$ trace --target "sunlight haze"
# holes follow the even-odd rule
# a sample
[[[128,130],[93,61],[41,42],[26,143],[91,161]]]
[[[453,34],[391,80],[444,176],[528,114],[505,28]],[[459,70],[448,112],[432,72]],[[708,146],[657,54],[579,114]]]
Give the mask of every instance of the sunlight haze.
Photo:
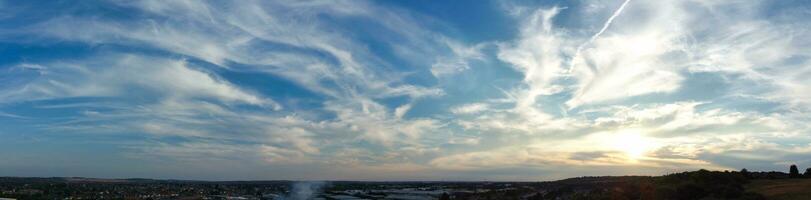
[[[787,169],[787,165],[811,166],[811,25],[811,4],[805,1],[717,0],[421,1],[408,0],[262,1],[145,0],[141,1],[0,1],[0,176],[193,179],[198,180],[341,180],[534,181],[583,176],[624,175],[659,175],[698,169],[771,171]]]

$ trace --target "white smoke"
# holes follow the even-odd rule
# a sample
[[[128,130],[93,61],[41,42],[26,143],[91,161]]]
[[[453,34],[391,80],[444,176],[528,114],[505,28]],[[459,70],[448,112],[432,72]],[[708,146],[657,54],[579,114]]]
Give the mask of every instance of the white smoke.
[[[282,197],[281,199],[286,200],[305,200],[312,199],[320,194],[327,182],[319,181],[303,181],[301,182],[297,182],[293,183],[292,188],[290,192],[286,197]]]

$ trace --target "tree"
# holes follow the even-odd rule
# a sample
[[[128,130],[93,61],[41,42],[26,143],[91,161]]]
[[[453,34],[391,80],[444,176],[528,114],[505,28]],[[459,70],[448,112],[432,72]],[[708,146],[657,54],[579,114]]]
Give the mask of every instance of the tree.
[[[751,176],[749,172],[746,168],[744,168],[740,171],[741,175],[742,175],[747,178],[751,178]]]
[[[790,170],[789,177],[792,178],[796,178],[800,177],[799,171],[796,165],[792,165],[790,166]]]
[[[443,193],[439,199],[440,200],[450,200],[450,197],[448,193]]]
[[[809,178],[811,178],[811,168],[807,168],[805,172],[804,173],[804,177]]]

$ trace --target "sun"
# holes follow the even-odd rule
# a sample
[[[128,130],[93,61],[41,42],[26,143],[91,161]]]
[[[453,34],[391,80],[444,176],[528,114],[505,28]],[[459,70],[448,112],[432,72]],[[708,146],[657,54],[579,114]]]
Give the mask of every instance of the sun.
[[[644,136],[640,133],[635,131],[631,131],[627,132],[622,132],[617,134],[612,141],[612,145],[616,150],[620,151],[625,154],[631,159],[635,160],[644,157],[654,146],[654,141]]]

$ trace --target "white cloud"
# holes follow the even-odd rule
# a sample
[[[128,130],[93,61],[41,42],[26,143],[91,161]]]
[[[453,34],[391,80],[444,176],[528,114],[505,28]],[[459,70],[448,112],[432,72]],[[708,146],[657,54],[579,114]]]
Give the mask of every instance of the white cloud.
[[[3,94],[5,100],[32,100],[77,97],[127,97],[142,89],[149,95],[156,95],[160,98],[170,99],[174,98],[187,100],[197,98],[210,98],[218,100],[224,103],[238,103],[265,106],[277,110],[281,108],[279,104],[268,98],[253,94],[237,87],[208,73],[193,69],[188,67],[185,61],[121,54],[105,54],[92,61],[85,60],[64,62],[56,62],[43,65],[48,72],[37,77],[32,77],[31,81],[19,89],[10,91]]]
[[[581,51],[588,45],[592,43],[598,38],[608,29],[615,18],[621,14],[624,9],[630,1],[631,0],[625,0],[613,13],[605,22],[600,30],[590,37],[588,41],[578,46],[573,56],[572,60],[576,60],[580,55]],[[569,67],[568,73],[572,71],[574,66],[574,62],[570,62],[573,64]],[[594,3],[588,6],[590,6],[594,7]]]
[[[500,3],[518,23],[516,38],[467,44],[429,29],[447,25],[418,13],[362,1],[247,1],[243,2],[167,1],[112,2],[121,9],[130,9],[140,17],[128,18],[64,14],[14,31],[35,36],[37,42],[59,42],[90,44],[90,51],[113,52],[66,60],[26,60],[0,73],[0,106],[40,100],[73,100],[37,106],[31,109],[71,110],[67,117],[31,116],[3,109],[0,116],[21,121],[34,121],[47,130],[87,134],[143,132],[150,140],[131,145],[136,154],[196,161],[260,161],[259,167],[285,165],[325,167],[361,177],[375,177],[375,173],[407,175],[429,172],[529,169],[574,176],[581,172],[615,172],[619,168],[631,168],[653,173],[652,169],[679,170],[689,168],[727,169],[734,166],[716,156],[728,155],[737,159],[774,163],[808,152],[808,140],[808,107],[811,103],[808,30],[804,18],[783,11],[777,20],[760,12],[763,1],[663,1],[617,1],[610,6],[604,1],[585,1],[586,8],[570,7],[533,8]],[[475,80],[470,89],[497,82],[502,94],[481,93],[486,99],[467,99],[478,95],[449,96],[460,83],[447,81],[455,75],[504,75],[503,79],[513,78],[513,72],[503,72],[504,66],[520,74],[519,80]],[[294,84],[280,90],[306,90],[316,97],[273,96],[277,91],[265,85],[238,85],[222,73],[249,73]],[[701,85],[699,74],[717,75],[723,82]],[[720,92],[694,99],[692,92],[713,89]],[[440,111],[425,109],[422,101],[447,107]],[[453,105],[461,99],[476,103]],[[358,174],[352,170],[369,170],[369,174]],[[248,88],[271,89],[261,93]],[[344,23],[358,24],[350,29]],[[14,14],[0,14],[2,19]],[[504,62],[490,62],[494,57]]]
[[[471,138],[453,137],[455,138],[450,138],[448,142],[450,144],[471,145],[477,145],[481,143],[481,138]]]
[[[411,109],[412,105],[413,104],[406,104],[396,108],[395,111],[395,115],[398,119],[402,119],[405,114]]]
[[[480,103],[473,103],[469,104],[466,104],[455,107],[451,109],[451,112],[455,114],[473,114],[484,111],[488,110],[489,108],[488,104]]]
[[[352,132],[361,133],[357,138],[387,146],[393,146],[396,144],[409,144],[420,138],[425,131],[436,131],[441,125],[437,120],[431,119],[402,119],[402,116],[397,116],[398,112],[391,113],[383,106],[375,102],[368,99],[359,99],[345,102],[328,101],[326,109],[337,114],[337,123],[349,127]]]
[[[593,38],[593,46],[582,50],[582,55],[572,60],[573,76],[578,82],[573,98],[565,103],[570,107],[577,107],[581,105],[600,102],[653,93],[667,93],[672,92],[679,88],[683,79],[679,72],[685,61],[679,57],[684,55],[682,42],[690,33],[684,32],[682,27],[686,26],[682,8],[678,2],[659,2],[655,5],[634,1],[629,4],[627,10],[614,21],[614,25],[603,37]]]
[[[325,111],[334,112],[338,116],[333,123],[342,124],[362,133],[360,138],[389,145],[401,141],[395,137],[416,138],[425,130],[439,125],[432,119],[402,119],[410,107],[388,108],[375,101],[380,98],[407,96],[413,102],[424,98],[445,95],[440,88],[409,84],[401,79],[410,73],[385,69],[389,64],[367,50],[365,45],[348,37],[351,33],[334,29],[332,24],[313,20],[313,16],[328,15],[338,18],[350,16],[370,19],[409,41],[407,48],[416,53],[432,55],[436,49],[445,48],[458,50],[451,54],[468,58],[480,56],[476,48],[468,48],[450,39],[439,36],[418,26],[409,15],[392,12],[364,2],[262,2],[258,1],[238,4],[216,5],[195,1],[166,2],[159,1],[119,2],[120,6],[137,9],[146,12],[149,18],[119,21],[71,16],[60,17],[32,26],[29,30],[43,36],[95,44],[115,44],[150,47],[206,61],[229,70],[245,70],[263,72],[287,79],[309,90],[327,96]],[[156,89],[168,88],[165,94],[192,98],[200,95],[217,97],[226,102],[237,101],[258,105],[268,105],[278,109],[282,106],[266,98],[240,90],[210,75],[190,69],[181,68],[132,69],[121,68],[133,71],[148,70],[157,71],[154,80],[143,80],[143,84],[159,84],[171,80],[171,84]],[[93,85],[98,87],[84,87],[83,91],[97,94],[106,93],[110,96],[117,96],[121,88]],[[267,45],[286,46],[302,49],[302,51],[283,51],[266,48]],[[62,84],[54,81],[48,89],[54,88]],[[208,78],[218,84],[208,84],[204,78]],[[434,45],[434,41],[442,41],[441,45]],[[174,77],[175,72],[186,75]],[[67,90],[71,85],[56,90]],[[231,61],[242,65],[230,65]],[[426,61],[431,57],[421,56]]]
[[[513,67],[524,74],[524,82],[529,88],[517,92],[517,103],[516,107],[522,109],[534,109],[537,95],[546,95],[560,92],[562,86],[555,84],[554,81],[562,77],[564,70],[562,66],[563,60],[560,55],[564,49],[565,41],[561,40],[562,34],[553,30],[552,18],[560,12],[560,8],[555,7],[550,9],[536,11],[525,21],[521,30],[521,38],[513,44],[504,44],[500,45],[500,50],[498,54],[498,58],[507,62]]]
[[[431,65],[431,73],[437,78],[461,72],[470,69],[469,60],[484,60],[485,58],[482,52],[481,52],[484,47],[488,45],[487,43],[482,43],[471,46],[467,46],[446,38],[442,40],[444,42],[452,53],[452,56],[446,57],[442,57],[437,61]]]

